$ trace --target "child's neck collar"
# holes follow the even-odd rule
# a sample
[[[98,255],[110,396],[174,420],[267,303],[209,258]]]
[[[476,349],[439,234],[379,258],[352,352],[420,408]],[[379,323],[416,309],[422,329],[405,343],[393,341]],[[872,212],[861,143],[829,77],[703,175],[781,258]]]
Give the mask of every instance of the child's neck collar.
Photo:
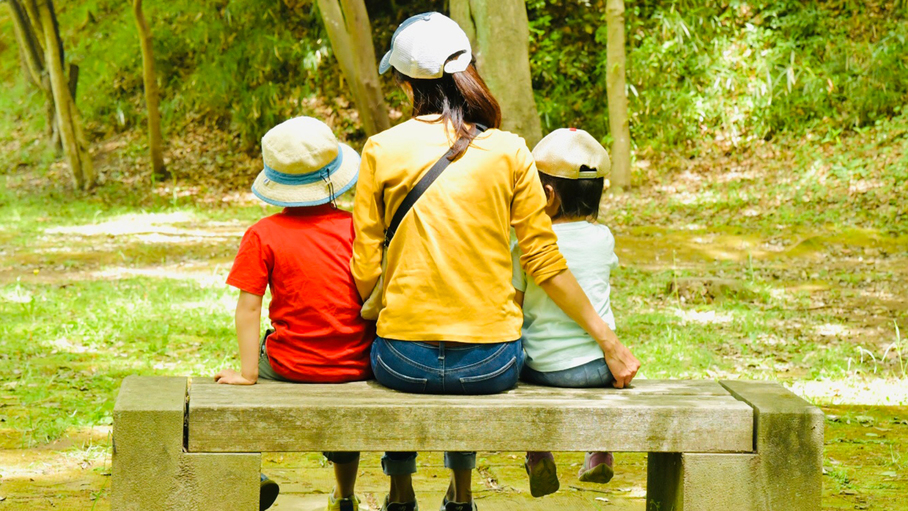
[[[588,217],[571,217],[564,216],[552,219],[552,224],[574,223],[575,222],[588,221]]]
[[[286,207],[282,210],[286,215],[301,216],[321,214],[338,209],[330,202],[325,204],[314,206],[306,206]]]

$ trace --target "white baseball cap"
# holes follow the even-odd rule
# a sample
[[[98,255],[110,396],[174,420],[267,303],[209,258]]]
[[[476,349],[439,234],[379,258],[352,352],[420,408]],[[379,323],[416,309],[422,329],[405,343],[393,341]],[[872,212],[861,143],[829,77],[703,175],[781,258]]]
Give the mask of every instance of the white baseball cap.
[[[404,21],[396,30],[392,37],[391,48],[383,57],[379,66],[379,73],[383,74],[392,66],[406,76],[418,79],[434,79],[442,77],[444,73],[455,73],[465,71],[472,60],[472,51],[470,41],[466,34],[455,21],[438,12],[429,12],[413,16]],[[448,59],[457,56],[449,61]]]
[[[314,206],[328,203],[354,186],[358,177],[360,158],[356,151],[348,145],[338,142],[330,128],[318,119],[307,117],[296,117],[279,124],[267,132],[262,141],[264,167],[253,183],[252,192],[264,202],[277,206],[290,207]]]
[[[532,151],[538,171],[551,176],[574,180],[579,179],[590,179],[604,177],[610,172],[610,159],[607,151],[594,137],[584,130],[575,128],[561,128],[550,133],[540,141]],[[590,170],[581,171],[584,166]]]

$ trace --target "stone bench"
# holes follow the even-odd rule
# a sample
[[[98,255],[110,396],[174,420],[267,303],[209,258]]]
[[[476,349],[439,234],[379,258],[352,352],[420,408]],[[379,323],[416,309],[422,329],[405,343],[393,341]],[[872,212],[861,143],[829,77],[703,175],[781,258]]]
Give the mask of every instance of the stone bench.
[[[524,385],[503,394],[484,396],[448,396],[405,394],[389,390],[372,381],[333,385],[266,383],[246,387],[213,384],[208,378],[130,376],[124,380],[114,409],[112,511],[257,510],[261,453],[291,451],[524,451],[528,450],[648,452],[647,511],[722,511],[820,510],[823,426],[822,412],[777,384],[764,382],[636,380],[630,389],[562,389]]]

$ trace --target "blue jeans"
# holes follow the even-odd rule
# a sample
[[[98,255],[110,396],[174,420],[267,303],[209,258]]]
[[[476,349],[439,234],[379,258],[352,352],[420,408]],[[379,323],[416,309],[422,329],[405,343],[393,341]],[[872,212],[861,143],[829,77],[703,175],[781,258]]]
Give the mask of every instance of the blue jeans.
[[[512,388],[517,382],[524,360],[521,340],[491,344],[452,344],[441,342],[436,345],[414,341],[400,341],[376,337],[371,350],[371,363],[376,379],[384,386],[403,392],[429,394],[496,394]],[[401,475],[415,473],[416,452],[410,453],[387,453],[382,459],[383,471],[388,475]],[[475,468],[475,452],[445,452],[445,467],[456,470],[469,470]]]
[[[573,388],[590,388],[611,386],[614,379],[604,359],[598,359],[579,366],[560,371],[546,372],[539,372],[527,366],[522,370],[521,379],[529,383],[554,387]]]

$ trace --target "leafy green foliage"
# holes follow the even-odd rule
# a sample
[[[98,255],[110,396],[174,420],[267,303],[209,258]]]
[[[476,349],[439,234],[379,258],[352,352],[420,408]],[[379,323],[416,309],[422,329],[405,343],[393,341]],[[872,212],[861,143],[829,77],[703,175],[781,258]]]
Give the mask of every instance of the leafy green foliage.
[[[834,1],[648,0],[626,3],[628,91],[632,135],[638,146],[667,147],[696,146],[698,141],[718,141],[733,145],[782,133],[839,132],[864,127],[893,114],[908,98],[908,15],[897,3],[871,4],[849,0]],[[231,133],[237,146],[251,151],[268,128],[292,115],[337,116],[335,123],[355,141],[364,136],[354,117],[336,114],[346,102],[346,89],[314,2],[251,0],[200,2],[176,0],[145,6],[153,34],[166,130],[177,134],[189,123],[205,123]],[[538,105],[545,131],[570,124],[583,127],[605,142],[608,138],[605,0],[529,0],[532,70]],[[141,125],[144,118],[140,53],[131,8],[115,0],[83,0],[57,3],[69,59],[81,65],[79,106],[96,136]],[[368,1],[378,56],[384,51],[396,24],[413,12],[445,9],[443,1],[383,2]],[[16,72],[15,43],[6,9],[0,9],[1,76],[5,82]],[[400,108],[403,97],[384,76],[392,108]],[[38,121],[40,111],[23,103],[15,110]],[[11,97],[22,99],[21,86]]]
[[[908,29],[904,11],[893,5],[869,6],[862,2],[693,0],[626,2],[628,91],[632,134],[638,145],[683,146],[702,139],[727,141],[736,145],[742,140],[771,137],[778,133],[856,129],[895,113],[908,97]],[[528,2],[531,22],[531,57],[537,100],[546,130],[569,125],[581,126],[603,139],[608,131],[606,93],[606,21],[604,0],[532,0]]]
[[[267,129],[290,116],[313,113],[304,99],[313,96],[333,97],[338,94],[333,63],[329,62],[330,51],[321,21],[312,5],[290,9],[285,3],[254,0],[199,2],[178,0],[146,7],[153,34],[158,78],[164,89],[162,106],[166,126],[178,131],[183,122],[203,122],[230,130],[247,149],[254,146]],[[141,58],[131,9],[113,0],[95,0],[78,3],[71,11],[63,13],[73,29],[72,20],[86,19],[84,26],[75,28],[69,38],[72,58],[83,62],[84,91],[80,97],[80,105],[86,118],[93,120],[95,131],[111,126],[122,130],[138,123],[144,115],[141,97],[142,79]]]

